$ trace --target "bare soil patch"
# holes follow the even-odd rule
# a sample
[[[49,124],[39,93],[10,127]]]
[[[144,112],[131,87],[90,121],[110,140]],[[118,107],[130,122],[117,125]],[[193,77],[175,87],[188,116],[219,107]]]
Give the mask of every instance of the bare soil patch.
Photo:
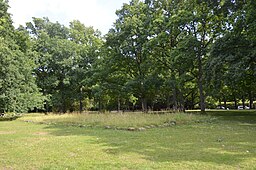
[[[33,134],[37,135],[48,135],[50,133],[46,132],[37,132]]]

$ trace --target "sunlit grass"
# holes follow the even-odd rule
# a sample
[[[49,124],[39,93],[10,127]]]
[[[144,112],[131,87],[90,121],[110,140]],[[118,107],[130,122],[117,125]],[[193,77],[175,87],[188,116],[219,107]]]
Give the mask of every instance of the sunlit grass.
[[[166,114],[161,115],[149,114],[135,114],[131,113],[119,114],[84,114],[86,115],[72,114],[58,115],[28,114],[18,120],[5,122],[0,122],[0,169],[82,169],[172,169],[207,169],[217,169],[221,170],[240,169],[256,169],[256,133],[256,115],[243,116],[243,111],[240,116],[220,116],[216,117],[200,115],[182,114]],[[167,120],[176,120],[178,125],[161,128],[153,128],[142,131],[135,131],[119,130],[100,128],[106,125],[130,127],[131,126],[141,126],[147,124],[161,124]],[[85,124],[96,125],[91,128],[86,128],[78,126],[68,126],[74,124]]]
[[[103,114],[62,114],[58,115],[54,114],[45,115],[35,114],[28,114],[24,117],[19,120],[35,122],[40,123],[50,123],[69,125],[80,125],[96,127],[98,126],[101,127],[107,126],[120,127],[142,127],[154,125],[162,125],[169,122],[173,121],[177,124],[185,124],[199,122],[210,121],[214,119],[210,116],[202,115],[198,115],[186,113],[177,113],[157,114],[135,113],[107,113]]]

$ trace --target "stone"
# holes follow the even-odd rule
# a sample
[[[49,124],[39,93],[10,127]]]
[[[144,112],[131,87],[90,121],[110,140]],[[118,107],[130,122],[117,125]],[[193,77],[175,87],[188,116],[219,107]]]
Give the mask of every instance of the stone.
[[[169,124],[172,125],[176,125],[176,121],[169,121]]]
[[[140,131],[145,131],[146,129],[142,127],[137,129]]]
[[[111,129],[111,127],[109,126],[105,126],[105,129]]]
[[[133,127],[130,127],[126,130],[130,131],[134,131],[137,130]]]

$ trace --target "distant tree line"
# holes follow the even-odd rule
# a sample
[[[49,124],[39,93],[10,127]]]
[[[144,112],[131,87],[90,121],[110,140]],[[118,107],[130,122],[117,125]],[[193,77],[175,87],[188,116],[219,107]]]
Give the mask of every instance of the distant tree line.
[[[113,26],[106,35],[102,36],[100,32],[92,27],[87,27],[79,21],[75,20],[67,27],[58,22],[54,23],[47,18],[35,18],[24,26],[15,29],[12,23],[11,15],[7,11],[9,7],[6,0],[0,0],[0,112],[24,112],[33,111],[48,112],[52,111],[61,113],[88,110],[141,110],[145,112],[152,110],[170,109],[184,111],[188,109],[200,108],[202,112],[207,108],[214,108],[218,105],[237,108],[238,104],[247,105],[251,108],[255,108],[256,88],[256,0],[241,1],[225,0],[189,0],[131,0],[129,4],[124,4],[121,9],[115,12],[118,17]],[[232,107],[228,104],[232,102]]]

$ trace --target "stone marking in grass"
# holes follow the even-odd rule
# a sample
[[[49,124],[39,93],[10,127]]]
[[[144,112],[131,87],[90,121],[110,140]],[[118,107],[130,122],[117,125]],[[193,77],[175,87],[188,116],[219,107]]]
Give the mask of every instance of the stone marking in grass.
[[[174,126],[176,125],[176,121],[170,121],[166,122],[164,124],[158,125],[149,125],[142,127],[126,127],[128,128],[122,127],[118,127],[110,126],[108,125],[103,128],[107,129],[118,130],[135,131],[144,131],[148,129],[157,128],[162,128],[167,127]]]

